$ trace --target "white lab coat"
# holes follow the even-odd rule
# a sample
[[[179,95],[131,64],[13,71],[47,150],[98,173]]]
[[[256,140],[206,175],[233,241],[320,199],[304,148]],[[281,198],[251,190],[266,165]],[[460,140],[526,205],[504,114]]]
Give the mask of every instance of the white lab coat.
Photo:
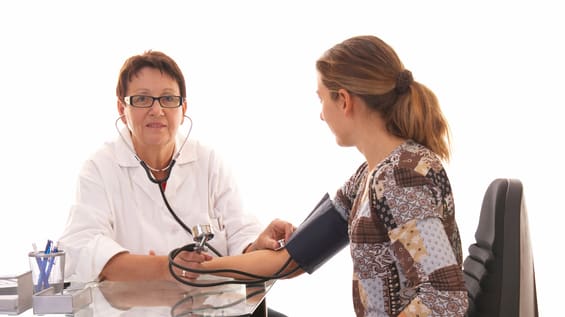
[[[75,202],[71,209],[66,227],[59,241],[61,247],[66,253],[65,280],[83,282],[95,280],[110,258],[124,250],[134,254],[148,254],[153,249],[157,255],[167,255],[171,250],[193,242],[193,238],[176,222],[166,207],[157,185],[149,180],[146,173],[126,143],[133,149],[130,133],[124,128],[121,132],[123,138],[117,137],[115,141],[107,143],[84,164],[79,176]],[[211,224],[215,234],[210,243],[223,255],[240,254],[247,245],[255,240],[263,228],[254,216],[244,214],[238,190],[235,181],[215,151],[194,140],[189,139],[179,156],[166,185],[165,195],[174,211],[189,229],[198,224]],[[179,134],[176,140],[176,150],[181,147],[185,137]]]

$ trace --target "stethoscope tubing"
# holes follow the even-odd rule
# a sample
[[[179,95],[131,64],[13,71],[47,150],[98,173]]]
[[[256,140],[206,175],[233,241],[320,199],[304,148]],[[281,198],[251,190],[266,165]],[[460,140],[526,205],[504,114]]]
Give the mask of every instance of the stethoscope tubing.
[[[291,256],[274,275],[268,276],[258,275],[243,271],[231,269],[205,270],[200,270],[183,266],[175,262],[174,258],[182,251],[194,252],[195,243],[191,243],[179,248],[172,250],[169,254],[169,270],[172,276],[178,281],[187,285],[199,287],[209,287],[228,284],[244,284],[248,285],[262,283],[274,279],[278,279],[286,277],[296,272],[299,268],[299,266],[286,273],[280,274],[291,263]],[[149,180],[158,186],[165,205],[177,223],[187,232],[193,236],[192,230],[181,220],[170,205],[166,197],[163,184],[167,182],[170,176],[177,159],[188,140],[193,124],[192,119],[185,115],[184,117],[190,121],[190,128],[179,150],[173,156],[166,174],[163,178],[157,179],[151,172],[151,170],[145,162],[139,158],[134,150],[125,139],[117,126],[118,122],[123,116],[123,114],[115,120],[115,126],[122,140],[130,150],[147,174]],[[235,279],[208,283],[196,283],[180,277],[174,272],[173,267],[186,271],[201,274],[230,273],[249,277],[252,279],[244,280]],[[207,242],[204,244],[219,257],[222,257],[221,253]]]
[[[285,263],[281,267],[274,275],[259,275],[243,271],[230,269],[203,270],[186,267],[175,262],[174,259],[181,251],[193,251],[196,244],[192,243],[173,250],[169,254],[169,270],[175,279],[180,282],[191,286],[204,287],[208,287],[229,284],[254,284],[263,283],[270,280],[284,278],[291,275],[301,268],[297,267],[285,273],[280,273],[287,268],[291,261],[291,257],[289,257]],[[205,274],[228,273],[236,274],[252,278],[244,280],[238,279],[206,283],[197,283],[180,277],[174,272],[173,267],[181,270],[199,274]]]

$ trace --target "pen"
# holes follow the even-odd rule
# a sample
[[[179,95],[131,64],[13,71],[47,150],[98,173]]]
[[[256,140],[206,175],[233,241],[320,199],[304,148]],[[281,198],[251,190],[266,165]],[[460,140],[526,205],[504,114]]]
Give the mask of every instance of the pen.
[[[41,285],[43,284],[44,277],[44,273],[42,268],[43,264],[42,266],[43,261],[39,257],[38,251],[36,243],[32,243],[34,254],[38,267],[39,273],[38,280],[36,286],[35,292],[37,292],[41,289]]]
[[[49,254],[51,252],[52,244],[53,243],[52,240],[48,240],[46,244],[46,246],[44,252],[45,254]]]
[[[37,263],[39,273],[37,279],[37,283],[35,287],[35,292],[37,292],[41,290],[43,283],[44,285],[45,275],[45,264],[44,259],[40,257],[40,253],[38,251],[36,243],[32,243],[33,251],[35,253],[33,253]]]
[[[52,240],[47,240],[47,242],[44,251],[41,253],[37,253],[37,248],[34,242],[33,246],[36,253],[36,258],[39,269],[39,275],[38,280],[37,287],[36,291],[41,291],[42,287],[47,288],[49,285],[48,281],[48,277],[46,273],[47,258],[44,256],[51,252]]]
[[[49,262],[47,266],[47,269],[44,280],[44,287],[47,288],[49,287],[49,283],[48,280],[51,273],[52,268],[54,264],[55,258],[54,254],[49,260]],[[58,251],[58,242],[57,242],[54,247],[49,253],[57,253]]]
[[[47,267],[51,266],[54,259],[52,258],[44,257],[43,260],[43,268],[44,272],[43,279],[43,288],[45,289],[49,287],[49,281],[48,283],[49,278],[49,274],[50,269]],[[48,240],[46,244],[45,250],[44,253],[46,255],[51,254],[52,249],[53,245],[53,241],[52,240]]]

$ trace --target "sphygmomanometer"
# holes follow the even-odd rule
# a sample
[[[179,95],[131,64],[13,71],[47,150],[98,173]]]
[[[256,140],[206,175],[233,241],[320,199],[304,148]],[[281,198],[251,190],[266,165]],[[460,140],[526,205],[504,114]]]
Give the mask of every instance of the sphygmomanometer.
[[[349,242],[347,230],[348,224],[345,215],[336,209],[327,192],[322,199],[308,216],[293,233],[284,246],[289,254],[289,258],[275,274],[269,276],[253,274],[248,272],[230,269],[202,270],[186,267],[173,261],[181,251],[202,251],[213,236],[210,226],[202,225],[194,227],[192,231],[195,242],[173,250],[169,254],[169,270],[173,277],[180,282],[192,286],[213,286],[225,284],[254,284],[274,279],[280,279],[291,275],[300,269],[311,274],[322,265],[346,246]],[[173,268],[200,274],[234,273],[248,278],[246,279],[236,279],[205,283],[182,278],[176,274]],[[292,260],[299,265],[295,268],[283,273]]]

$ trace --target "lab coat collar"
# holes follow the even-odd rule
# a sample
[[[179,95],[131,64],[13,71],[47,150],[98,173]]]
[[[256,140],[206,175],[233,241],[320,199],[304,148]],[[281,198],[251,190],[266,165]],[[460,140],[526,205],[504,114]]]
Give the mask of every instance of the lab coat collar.
[[[123,167],[140,167],[139,162],[136,158],[130,132],[128,128],[124,127],[120,132],[121,136],[118,136],[116,150],[118,164]],[[197,151],[195,142],[189,137],[180,154],[176,161],[176,165],[181,165],[192,162],[197,161]],[[186,136],[185,135],[177,134],[175,142],[175,155],[182,146]]]
[[[120,131],[122,137],[118,136],[115,150],[118,164],[122,167],[133,169],[131,173],[132,180],[157,204],[162,204],[162,199],[161,195],[155,186],[148,179],[145,169],[143,169],[133,152],[133,146],[129,129],[125,128]],[[167,182],[166,190],[168,199],[172,202],[175,198],[177,188],[187,179],[188,169],[179,168],[182,166],[197,160],[197,143],[189,139],[182,149],[181,153],[177,159],[171,175]],[[178,134],[176,138],[176,145],[175,154],[182,145],[186,136]]]

